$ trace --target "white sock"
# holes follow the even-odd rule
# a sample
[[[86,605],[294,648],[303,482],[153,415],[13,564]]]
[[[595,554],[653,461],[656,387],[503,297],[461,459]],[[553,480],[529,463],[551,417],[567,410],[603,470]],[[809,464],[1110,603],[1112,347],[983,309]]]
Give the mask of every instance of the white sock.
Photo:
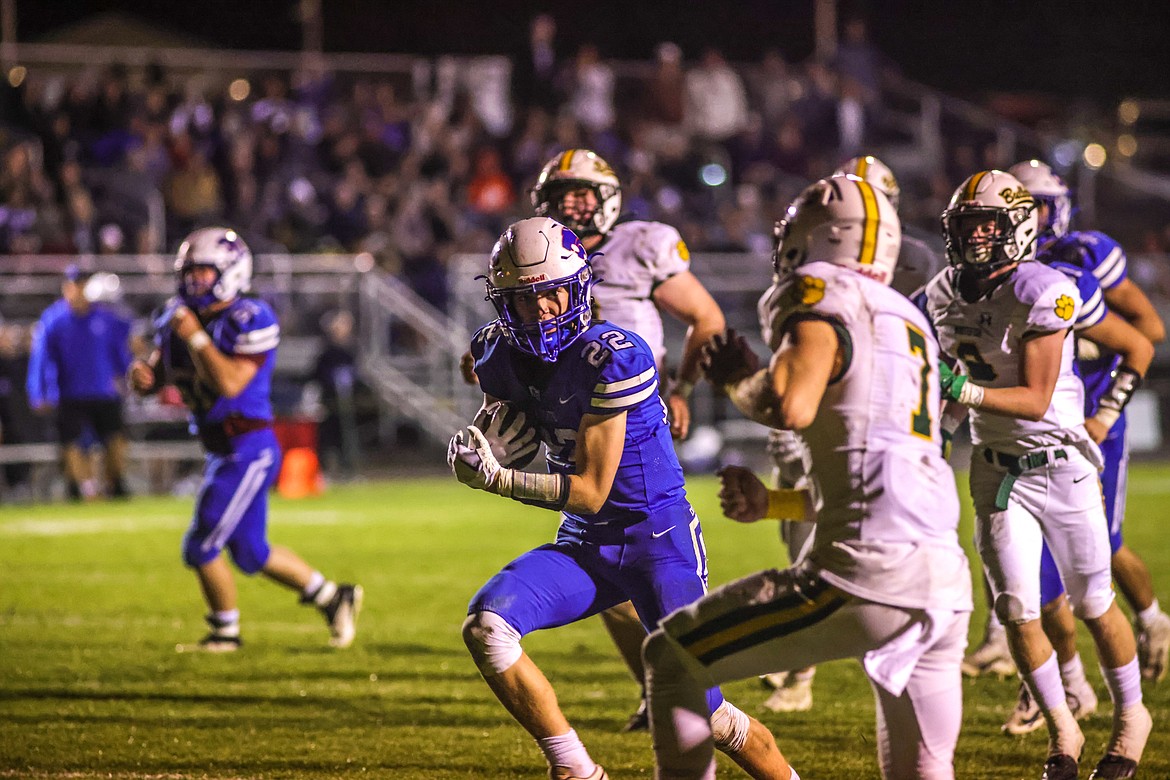
[[[1140,611],[1137,615],[1137,619],[1139,626],[1146,627],[1161,614],[1160,604],[1156,596],[1149,607]]]
[[[1063,681],[1065,689],[1071,691],[1083,688],[1087,683],[1083,663],[1080,655],[1077,653],[1068,661],[1060,664],[1060,675]]]
[[[1083,744],[1083,737],[1067,703],[1055,651],[1041,666],[1021,676],[1045,717],[1050,732],[1050,750],[1074,756],[1080,755],[1081,744],[1073,744],[1079,739]]]
[[[989,609],[986,632],[986,638],[989,640],[1004,637],[1006,633],[1004,627],[993,609]]]
[[[790,780],[801,780],[801,779],[797,772],[795,768],[790,765]]]
[[[1138,662],[1136,658],[1124,666],[1113,669],[1106,669],[1101,666],[1101,671],[1116,710],[1124,710],[1142,702],[1142,697],[1140,671]]]
[[[326,607],[336,594],[337,588],[336,584],[326,579],[320,572],[314,571],[303,591],[303,602],[311,602],[320,607]]]
[[[240,632],[239,624],[240,612],[237,608],[230,610],[218,611],[212,612],[209,616],[213,622],[213,631],[216,635],[228,637],[234,637],[239,636]]]
[[[592,760],[583,744],[575,731],[571,729],[567,734],[539,739],[537,743],[550,766],[562,766],[568,768],[573,776],[585,778],[593,773],[597,764]]]

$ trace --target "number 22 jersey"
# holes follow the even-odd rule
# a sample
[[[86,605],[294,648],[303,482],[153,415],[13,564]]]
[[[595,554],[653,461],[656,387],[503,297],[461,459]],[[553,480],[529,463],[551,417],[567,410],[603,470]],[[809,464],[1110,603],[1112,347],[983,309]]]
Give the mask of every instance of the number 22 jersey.
[[[470,344],[480,385],[486,395],[515,404],[534,422],[547,449],[549,471],[570,474],[576,471],[576,438],[583,416],[627,413],[623,451],[611,491],[601,509],[594,515],[565,514],[561,533],[588,539],[590,527],[608,525],[626,527],[646,519],[660,508],[685,500],[684,478],[671,441],[665,408],[659,398],[656,359],[642,337],[605,321],[595,321],[551,364],[510,347],[496,322],[477,331]]]

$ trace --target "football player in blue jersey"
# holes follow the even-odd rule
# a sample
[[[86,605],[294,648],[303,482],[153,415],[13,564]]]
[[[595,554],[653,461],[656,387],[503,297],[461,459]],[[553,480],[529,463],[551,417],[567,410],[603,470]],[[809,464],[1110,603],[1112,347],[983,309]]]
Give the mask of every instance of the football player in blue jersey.
[[[476,424],[460,430],[451,441],[447,460],[459,480],[468,486],[562,513],[556,541],[523,554],[490,579],[471,600],[463,630],[465,642],[484,679],[511,715],[533,736],[545,756],[552,780],[606,778],[560,709],[549,681],[521,647],[521,638],[532,631],[569,624],[630,599],[648,629],[669,612],[704,595],[708,568],[699,521],[686,498],[682,472],[672,445],[667,412],[659,394],[656,360],[645,341],[634,333],[591,317],[592,273],[585,250],[574,232],[548,217],[535,217],[512,224],[493,248],[486,289],[499,317],[473,336],[472,352],[486,407],[477,417],[487,431],[501,428],[489,419],[493,413],[522,413],[547,446],[548,472],[521,471],[524,460],[490,440]],[[754,777],[787,780],[794,775],[766,729],[711,689],[706,700],[717,745]]]
[[[1164,678],[1170,665],[1170,617],[1161,609],[1147,565],[1123,540],[1128,442],[1125,408],[1145,373],[1120,346],[1101,342],[1090,333],[1079,332],[1077,370],[1085,385],[1086,428],[1101,448],[1106,463],[1102,482],[1111,540],[1113,578],[1136,616],[1139,656],[1143,679],[1158,681]],[[1057,266],[1070,275],[1080,269],[1088,282],[1097,281],[1104,304],[1141,333],[1124,336],[1123,343],[1145,352],[1165,338],[1164,324],[1145,295],[1128,276],[1125,252],[1111,237],[1097,231],[1068,231],[1072,209],[1069,188],[1045,163],[1032,159],[1012,167],[1018,179],[1036,195],[1042,220],[1042,237],[1037,259]],[[1042,571],[1046,605],[1064,592],[1051,564]]]
[[[206,618],[211,630],[194,648],[210,652],[232,652],[241,646],[235,579],[222,553],[225,547],[238,568],[247,574],[259,573],[300,593],[302,603],[317,607],[330,626],[332,646],[345,647],[353,642],[362,596],[361,586],[331,582],[290,549],[269,544],[267,536],[267,493],[279,471],[280,451],[272,428],[271,383],[280,330],[274,311],[265,301],[245,293],[250,289],[253,263],[250,249],[234,230],[215,226],[194,231],[181,245],[175,263],[179,294],[168,303],[156,324],[156,349],[149,359],[132,363],[128,378],[135,391],[144,395],[174,383],[190,411],[192,426],[207,452],[205,469],[191,524],[183,540],[183,561],[194,569],[210,612]]]

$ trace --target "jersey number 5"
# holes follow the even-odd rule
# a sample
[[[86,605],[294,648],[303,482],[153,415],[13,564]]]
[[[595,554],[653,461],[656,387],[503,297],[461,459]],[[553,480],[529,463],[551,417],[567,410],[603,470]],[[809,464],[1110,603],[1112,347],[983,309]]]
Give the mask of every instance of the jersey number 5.
[[[910,353],[919,358],[922,364],[920,372],[920,395],[918,409],[911,415],[911,429],[912,433],[923,438],[932,439],[932,420],[929,412],[928,401],[929,379],[930,373],[933,368],[928,358],[927,341],[922,331],[907,322],[907,330]]]

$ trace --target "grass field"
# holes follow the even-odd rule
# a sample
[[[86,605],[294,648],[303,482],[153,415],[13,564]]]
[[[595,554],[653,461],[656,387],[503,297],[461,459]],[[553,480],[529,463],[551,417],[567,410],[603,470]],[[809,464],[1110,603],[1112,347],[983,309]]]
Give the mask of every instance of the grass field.
[[[335,578],[354,579],[366,587],[366,604],[354,647],[331,651],[321,617],[296,604],[296,596],[263,580],[240,581],[245,649],[228,657],[175,652],[176,645],[195,641],[205,630],[195,580],[177,558],[190,501],[145,498],[126,504],[0,508],[0,777],[141,778],[544,777],[543,761],[531,740],[510,720],[482,682],[462,645],[459,632],[468,599],[485,580],[513,556],[553,536],[556,517],[436,477],[339,488],[318,499],[275,503],[271,535]],[[636,702],[637,691],[596,619],[527,637],[525,647],[552,679],[569,719],[615,780],[653,774],[648,735],[616,733]],[[877,778],[871,692],[855,661],[822,666],[816,680],[813,712],[762,716],[796,767],[807,780]],[[1014,702],[1016,682],[984,679],[965,682],[965,720],[956,760],[959,778],[1038,778],[1046,740],[1042,731],[1018,739],[1002,736],[998,727]],[[774,525],[739,526],[719,517],[711,477],[690,480],[690,496],[704,521],[713,585],[783,560]],[[1165,543],[1165,508],[1170,502],[1170,473],[1165,466],[1132,469],[1127,539],[1147,560],[1164,601],[1170,601],[1170,546]],[[1156,723],[1140,777],[1170,779],[1170,685],[1144,689]],[[1086,778],[1109,735],[1108,699],[1083,628],[1082,648],[1103,709],[1086,723]],[[754,713],[767,694],[752,680],[728,685],[729,698]],[[721,756],[721,775],[742,776]]]

